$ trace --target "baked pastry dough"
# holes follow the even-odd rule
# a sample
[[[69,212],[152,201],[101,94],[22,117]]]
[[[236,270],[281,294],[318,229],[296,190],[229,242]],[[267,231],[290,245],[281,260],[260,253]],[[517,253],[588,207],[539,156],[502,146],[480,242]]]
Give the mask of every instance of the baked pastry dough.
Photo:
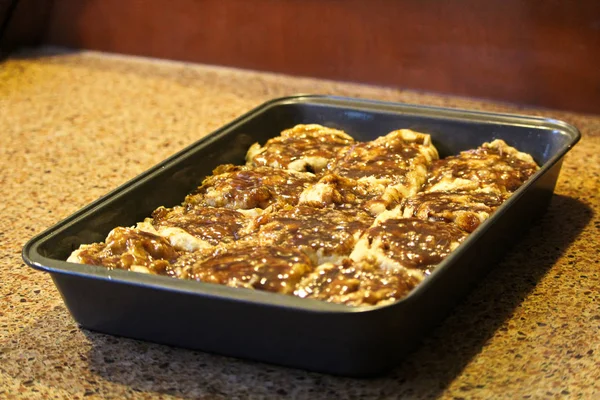
[[[246,237],[243,241],[250,241],[259,246],[275,244],[302,250],[317,264],[337,261],[347,256],[352,250],[356,242],[363,232],[370,227],[374,219],[369,215],[359,209],[355,210],[342,210],[330,208],[314,208],[303,205],[299,205],[295,207],[288,206],[282,209],[265,213],[256,219],[251,230],[255,232]]]
[[[230,246],[218,246],[212,249],[185,254],[172,264],[171,268],[175,277],[189,279],[241,288],[256,289],[287,294],[291,294],[302,277],[306,275],[314,269],[314,265],[305,253],[297,249],[275,245],[257,246],[252,243],[243,243],[239,242]]]
[[[408,273],[406,269],[381,268],[379,264],[373,260],[364,260],[357,262],[347,258],[337,263],[325,263],[319,266],[305,277],[297,286],[293,294],[299,297],[323,300],[352,306],[371,305],[383,305],[392,303],[405,296],[420,282],[419,278]]]
[[[405,269],[409,275],[422,279],[427,275],[431,273],[434,268],[467,237],[468,233],[453,224],[435,222],[413,218],[402,218],[398,219],[390,219],[377,223],[363,234],[349,257],[356,261],[367,260],[375,260],[384,269]]]
[[[323,170],[339,148],[345,147],[354,143],[354,139],[344,132],[336,129],[327,128],[317,124],[309,124],[307,125],[299,125],[281,132],[280,136],[268,140],[265,145],[261,146],[257,143],[253,144],[248,151],[246,158],[248,165],[287,169],[302,172],[312,172],[317,173]]]
[[[459,191],[451,191],[449,192],[421,192],[412,197],[405,199],[400,207],[402,211],[402,217],[407,218],[413,217],[434,222],[437,221],[450,222],[455,224],[463,230],[467,232],[472,232],[494,212],[505,200],[505,196],[494,193]]]
[[[358,142],[343,131],[312,124],[293,127],[262,145],[256,143],[248,150],[246,166],[222,165],[179,205],[171,208],[160,207],[134,227],[118,227],[112,230],[103,243],[84,244],[74,251],[67,261],[200,281],[241,288],[262,290],[355,306],[371,306],[388,304],[403,298],[424,279],[539,168],[531,157],[498,140],[441,160],[428,134],[401,129],[368,142]]]
[[[264,167],[234,166],[229,164],[216,168],[213,175],[205,179],[201,186],[197,188],[194,192],[186,197],[185,206],[205,206],[247,210],[257,208],[263,209],[271,205],[279,203],[293,205],[297,204],[300,193],[316,180],[315,174],[310,173]]]
[[[433,163],[425,185],[422,191],[463,191],[486,192],[509,195],[515,191],[536,172],[539,168],[531,156],[507,145],[503,140],[498,139],[489,143],[485,143],[477,149],[464,151],[456,156],[451,156]]]

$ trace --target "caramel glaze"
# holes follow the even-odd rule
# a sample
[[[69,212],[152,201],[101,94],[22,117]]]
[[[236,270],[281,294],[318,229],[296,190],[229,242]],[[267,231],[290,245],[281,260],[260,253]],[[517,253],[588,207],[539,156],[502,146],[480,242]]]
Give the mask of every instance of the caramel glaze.
[[[173,265],[173,272],[175,276],[210,283],[221,284],[236,287],[242,287],[286,294],[291,294],[301,278],[313,270],[314,266],[308,256],[300,250],[292,248],[279,246],[263,246],[259,247],[253,244],[239,244],[225,247],[218,247],[209,251],[203,251],[187,254],[179,258]]]
[[[399,140],[384,142],[359,142],[340,151],[334,159],[327,165],[327,170],[340,176],[348,178],[357,179],[369,177],[374,177],[378,179],[389,179],[393,182],[402,181],[402,179],[412,168],[413,163],[417,160],[422,160],[422,156],[417,147],[419,144],[413,143],[409,143]]]
[[[496,188],[505,193],[511,193],[518,189],[526,180],[538,170],[538,165],[520,159],[497,148],[486,147],[482,146],[476,149],[464,151],[456,156],[450,156],[436,161],[432,164],[427,182],[422,189],[426,191],[441,180],[448,177],[465,179],[479,183],[480,187],[489,186]]]
[[[129,228],[117,227],[108,236],[105,243],[96,243],[84,248],[78,255],[82,263],[93,265],[102,265],[109,268],[124,269],[129,269],[133,266],[144,266],[154,273],[159,274],[166,274],[169,266],[179,257],[179,253],[173,248],[167,240],[154,234]]]
[[[264,151],[252,158],[251,163],[256,166],[271,166],[276,165],[282,168],[286,168],[292,162],[303,158],[314,157],[318,157],[326,159],[331,159],[339,148],[352,144],[354,141],[344,133],[335,129],[331,129],[316,125],[301,125],[285,131],[279,136],[268,140],[264,147]],[[310,172],[319,172],[317,171],[307,171]]]
[[[482,221],[482,215],[486,218],[496,210],[505,200],[504,196],[493,193],[461,192],[423,192],[419,193],[413,197],[403,200],[401,207],[404,209],[412,209],[412,216],[422,219],[426,219],[430,221],[454,222],[462,229],[468,232],[472,232],[479,226]],[[404,216],[408,217],[405,212]]]
[[[366,261],[355,262],[347,258],[336,264],[325,264],[320,266],[306,278],[301,281],[294,293],[298,297],[316,299],[354,306],[369,305],[375,305],[392,302],[405,296],[419,283],[420,279],[397,270],[382,269],[378,264]]]
[[[262,243],[276,244],[304,250],[312,254],[319,252],[326,256],[333,255],[349,255],[355,243],[355,238],[368,228],[374,220],[371,216],[360,210],[340,210],[329,208],[318,209],[306,206],[298,206],[296,207],[286,207],[281,210],[265,214],[257,218],[256,223],[259,228],[258,234],[258,240]]]
[[[228,243],[240,239],[240,231],[246,224],[247,219],[242,213],[226,208],[202,207],[190,206],[188,207],[175,207],[171,209],[160,207],[153,212],[152,217],[152,224],[155,228],[164,227],[175,227],[183,229],[188,233],[213,245],[221,243]]]
[[[301,192],[317,179],[313,174],[305,173],[293,173],[287,170],[264,167],[258,167],[236,166],[230,164],[217,167],[213,175],[205,179],[200,187],[194,192],[186,197],[185,206],[194,205],[241,209],[264,208],[276,203],[297,204]]]
[[[379,249],[389,258],[397,261],[407,268],[416,268],[424,271],[428,274],[438,264],[461,242],[466,238],[468,234],[453,224],[428,221],[413,218],[405,219],[389,219],[376,226],[369,229],[365,234],[371,246],[377,237],[381,242]]]

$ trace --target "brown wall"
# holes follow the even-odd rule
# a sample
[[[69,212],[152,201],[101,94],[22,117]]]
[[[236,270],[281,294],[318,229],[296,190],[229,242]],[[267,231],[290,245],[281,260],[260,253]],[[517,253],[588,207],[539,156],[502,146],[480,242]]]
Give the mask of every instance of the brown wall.
[[[44,39],[44,43],[232,66],[449,93],[589,112],[600,112],[600,1],[515,0],[236,0],[55,0]]]

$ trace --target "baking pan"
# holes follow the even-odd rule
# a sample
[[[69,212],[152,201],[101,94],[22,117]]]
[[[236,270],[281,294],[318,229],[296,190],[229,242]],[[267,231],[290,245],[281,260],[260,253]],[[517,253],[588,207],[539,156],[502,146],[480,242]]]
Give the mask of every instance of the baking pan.
[[[296,96],[272,100],[249,112],[142,174],[30,240],[23,249],[23,258],[28,265],[50,274],[74,319],[86,329],[199,350],[340,375],[365,377],[381,374],[395,366],[407,352],[415,348],[423,336],[446,316],[459,299],[488,271],[527,224],[544,210],[552,195],[564,155],[581,138],[577,129],[563,122],[551,119],[458,110],[325,96]],[[159,206],[175,206],[219,165],[224,163],[243,164],[247,148],[256,141],[263,143],[283,130],[301,123],[316,123],[346,131],[358,140],[370,140],[400,128],[409,128],[430,134],[442,158],[498,138],[533,156],[542,168],[484,223],[427,278],[405,298],[391,305],[376,307],[352,307],[296,297],[92,266],[67,263],[65,258],[81,244],[102,241],[115,226],[130,226],[143,219]]]

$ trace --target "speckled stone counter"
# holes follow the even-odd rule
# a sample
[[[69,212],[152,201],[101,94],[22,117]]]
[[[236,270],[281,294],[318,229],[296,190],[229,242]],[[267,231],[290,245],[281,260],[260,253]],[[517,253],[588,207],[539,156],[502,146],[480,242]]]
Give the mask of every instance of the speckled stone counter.
[[[534,110],[502,104],[389,89],[211,67],[86,53],[46,53],[6,59],[0,66],[0,398],[240,398],[440,398],[455,399],[502,398],[600,398],[600,117],[547,110]],[[432,334],[389,375],[371,380],[354,380],[262,364],[95,333],[77,328],[48,275],[25,266],[19,252],[30,237],[235,117],[271,98],[298,93],[322,93],[443,106],[539,115],[562,119],[579,127],[584,138],[566,158],[555,195],[544,218],[530,229],[526,236]]]

